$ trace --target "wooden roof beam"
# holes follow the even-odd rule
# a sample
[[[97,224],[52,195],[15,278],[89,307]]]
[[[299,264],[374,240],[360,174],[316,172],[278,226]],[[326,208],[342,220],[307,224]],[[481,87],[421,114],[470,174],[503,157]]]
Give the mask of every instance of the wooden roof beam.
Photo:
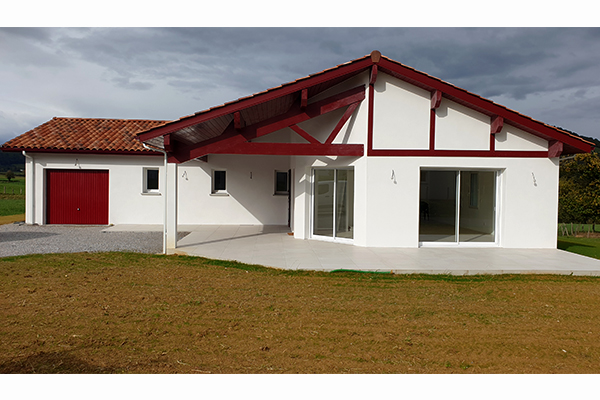
[[[173,157],[178,162],[182,162],[208,154],[220,154],[227,153],[232,148],[255,138],[260,137],[318,116],[361,101],[365,98],[365,88],[364,85],[346,91],[311,104],[303,111],[297,106],[288,112],[276,117],[243,128],[239,130],[235,129],[235,121],[231,122],[222,135],[203,141],[194,145],[183,146],[179,146]],[[315,145],[313,142],[308,145]]]
[[[237,130],[239,130],[243,128],[244,122],[239,111],[235,112],[234,113],[234,128]]]
[[[432,92],[431,99],[431,109],[434,110],[440,107],[441,102],[442,98],[442,93],[440,90],[436,90]]]
[[[301,103],[300,107],[302,110],[305,109],[308,103],[308,89],[303,89],[301,92]]]
[[[501,132],[503,128],[504,123],[504,119],[501,117],[496,115],[492,118],[491,127],[491,134],[494,135]]]

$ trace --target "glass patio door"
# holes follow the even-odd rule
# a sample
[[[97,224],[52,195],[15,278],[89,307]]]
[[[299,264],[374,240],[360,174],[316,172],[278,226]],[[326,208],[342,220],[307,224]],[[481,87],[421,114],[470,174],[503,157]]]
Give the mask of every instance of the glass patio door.
[[[353,214],[354,206],[353,202],[354,186],[354,173],[353,169],[314,169],[313,172],[313,202],[312,235],[314,236],[335,239],[353,239]]]
[[[424,243],[494,243],[496,239],[496,203],[496,185],[497,175],[496,171],[422,170],[420,188],[419,242]]]

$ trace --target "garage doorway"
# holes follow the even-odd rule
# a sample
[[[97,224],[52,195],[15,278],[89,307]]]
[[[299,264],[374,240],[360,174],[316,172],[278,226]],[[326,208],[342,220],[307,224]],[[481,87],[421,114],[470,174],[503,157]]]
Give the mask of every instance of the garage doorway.
[[[47,169],[46,174],[46,224],[104,225],[108,225],[109,189],[109,172],[105,170],[65,170]]]

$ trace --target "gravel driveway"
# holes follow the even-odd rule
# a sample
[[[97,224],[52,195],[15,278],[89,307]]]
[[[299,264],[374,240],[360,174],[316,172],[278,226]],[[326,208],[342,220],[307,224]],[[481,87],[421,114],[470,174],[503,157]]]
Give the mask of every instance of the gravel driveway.
[[[16,223],[12,224],[0,225],[0,257],[40,253],[94,252],[117,251],[131,251],[145,253],[162,253],[162,232],[102,232],[107,227],[95,226],[31,226]]]

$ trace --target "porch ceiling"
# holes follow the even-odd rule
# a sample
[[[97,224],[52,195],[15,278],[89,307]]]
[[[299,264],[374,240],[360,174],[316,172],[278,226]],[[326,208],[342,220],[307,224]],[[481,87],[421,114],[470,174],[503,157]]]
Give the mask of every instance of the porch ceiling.
[[[295,106],[299,109],[303,104],[303,90],[306,102],[310,103],[310,99],[332,87],[370,68],[369,55],[360,59],[320,72],[274,88],[187,116],[183,117],[161,130],[149,130],[139,135],[139,139],[152,146],[164,149],[164,136],[169,134],[171,141],[184,146],[196,146],[202,143],[223,136],[234,124],[235,114],[239,113],[239,122],[238,129],[258,124],[286,114]],[[328,79],[311,79],[326,74]]]

